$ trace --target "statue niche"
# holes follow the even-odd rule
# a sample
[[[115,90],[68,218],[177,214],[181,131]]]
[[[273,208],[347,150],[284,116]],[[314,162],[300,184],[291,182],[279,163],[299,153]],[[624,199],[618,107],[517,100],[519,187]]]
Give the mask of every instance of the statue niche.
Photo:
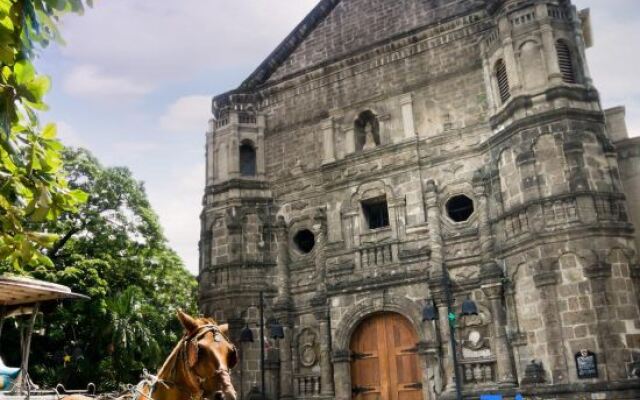
[[[379,121],[375,114],[372,111],[368,110],[361,113],[355,122],[356,147],[356,151],[361,152],[370,150],[380,145]]]

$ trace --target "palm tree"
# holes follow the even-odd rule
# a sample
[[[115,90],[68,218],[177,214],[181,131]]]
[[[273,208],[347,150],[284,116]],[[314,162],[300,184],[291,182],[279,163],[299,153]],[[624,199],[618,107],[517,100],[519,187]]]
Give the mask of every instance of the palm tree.
[[[137,287],[130,287],[106,301],[107,311],[110,316],[107,332],[111,339],[110,346],[113,351],[113,359],[116,370],[126,373],[139,372],[147,363],[156,366],[160,361],[160,347],[145,318],[144,305],[139,299],[142,297],[141,292]]]

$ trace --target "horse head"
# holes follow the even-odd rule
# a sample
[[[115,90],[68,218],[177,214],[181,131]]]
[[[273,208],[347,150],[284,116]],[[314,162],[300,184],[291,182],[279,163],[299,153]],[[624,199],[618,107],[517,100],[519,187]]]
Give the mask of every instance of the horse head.
[[[230,371],[238,362],[237,348],[228,340],[228,324],[218,325],[214,320],[206,318],[194,318],[179,310],[178,317],[186,332],[181,342],[184,363],[180,363],[185,367],[184,376],[190,381],[190,385],[197,384],[204,398],[214,400],[236,400],[236,392],[230,379]]]

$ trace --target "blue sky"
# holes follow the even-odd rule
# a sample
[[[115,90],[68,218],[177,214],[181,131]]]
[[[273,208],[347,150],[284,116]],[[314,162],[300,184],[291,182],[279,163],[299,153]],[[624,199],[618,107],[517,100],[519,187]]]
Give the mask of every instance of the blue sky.
[[[316,4],[317,0],[100,0],[83,17],[65,17],[62,29],[67,45],[50,47],[41,54],[38,65],[40,71],[53,77],[53,88],[47,99],[52,109],[42,120],[57,122],[60,136],[65,144],[88,148],[106,165],[122,165],[130,168],[137,179],[144,181],[152,205],[159,215],[168,238],[193,273],[197,271],[200,202],[204,183],[204,135],[209,117],[211,96],[236,87],[273,49]],[[632,134],[640,135],[640,76],[637,72],[640,56],[640,2],[636,0],[573,0],[579,8],[591,7],[596,47],[588,50],[588,57],[595,83],[601,93],[605,107],[626,104],[629,128]]]

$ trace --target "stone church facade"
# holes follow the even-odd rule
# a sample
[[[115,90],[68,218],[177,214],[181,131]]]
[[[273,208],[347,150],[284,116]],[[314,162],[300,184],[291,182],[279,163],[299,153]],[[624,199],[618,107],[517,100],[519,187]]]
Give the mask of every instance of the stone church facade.
[[[588,10],[578,12],[569,0],[323,0],[239,88],[215,97],[206,146],[206,186],[203,204],[200,250],[200,311],[230,323],[233,341],[246,326],[258,337],[260,291],[264,293],[267,327],[275,321],[284,326],[285,339],[266,341],[265,381],[268,399],[454,399],[456,368],[465,398],[477,398],[481,392],[550,399],[640,399],[640,270],[634,226],[640,226],[640,140],[627,138],[623,108],[603,110],[584,55],[592,40]],[[233,375],[242,399],[251,397],[251,387],[260,386],[260,348],[257,342],[240,344],[243,362]],[[453,359],[446,291],[451,293],[456,353]],[[478,315],[462,315],[464,301],[475,304]],[[422,318],[425,306],[435,312],[435,318]]]

